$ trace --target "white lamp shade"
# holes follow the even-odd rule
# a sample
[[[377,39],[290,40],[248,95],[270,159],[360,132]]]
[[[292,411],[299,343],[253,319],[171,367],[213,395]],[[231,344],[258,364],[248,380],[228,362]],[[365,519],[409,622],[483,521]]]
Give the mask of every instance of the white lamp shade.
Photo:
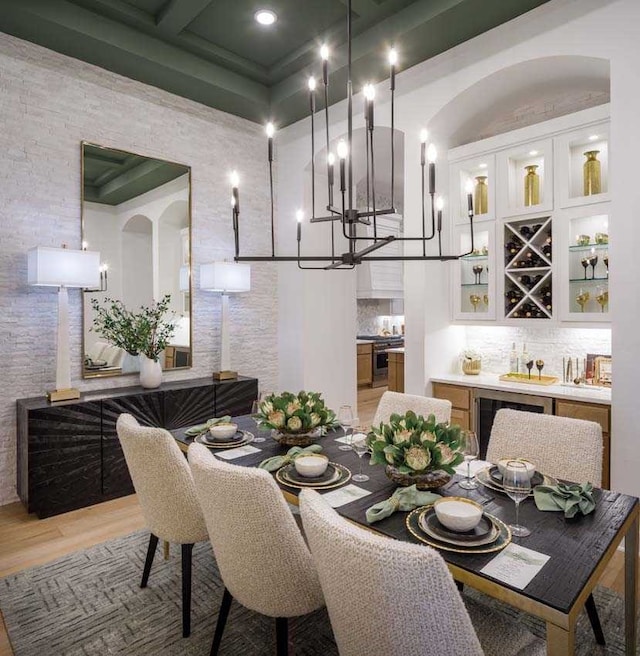
[[[251,287],[250,280],[250,266],[246,264],[231,262],[211,262],[213,263],[202,264],[200,268],[200,286],[203,290],[227,293],[236,293],[249,291]]]
[[[41,247],[36,247],[28,250],[28,281],[29,285],[77,287],[86,287],[93,288],[100,286],[100,253],[95,251],[77,250],[63,248]]]

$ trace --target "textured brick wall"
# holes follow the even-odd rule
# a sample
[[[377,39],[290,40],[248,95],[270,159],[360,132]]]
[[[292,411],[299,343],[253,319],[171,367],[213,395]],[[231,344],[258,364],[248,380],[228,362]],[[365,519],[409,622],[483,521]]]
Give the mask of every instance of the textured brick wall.
[[[0,395],[0,504],[15,500],[15,399],[39,395],[54,387],[55,367],[56,292],[26,286],[26,250],[37,245],[80,247],[80,142],[84,140],[182,163],[192,167],[193,260],[197,284],[199,263],[232,256],[233,237],[230,225],[228,172],[236,167],[245,183],[242,189],[242,239],[247,252],[266,252],[270,242],[266,228],[268,193],[264,140],[261,127],[0,33],[0,281],[0,353],[4,354]],[[277,387],[277,269],[269,265],[252,265],[252,292],[231,299],[232,366],[244,374],[257,376],[265,388]],[[194,367],[190,370],[165,374],[166,380],[207,376],[218,364],[220,298],[196,288],[193,301]],[[81,337],[81,293],[70,290],[72,384],[84,390],[135,384],[135,377],[123,377],[87,382],[80,379]]]

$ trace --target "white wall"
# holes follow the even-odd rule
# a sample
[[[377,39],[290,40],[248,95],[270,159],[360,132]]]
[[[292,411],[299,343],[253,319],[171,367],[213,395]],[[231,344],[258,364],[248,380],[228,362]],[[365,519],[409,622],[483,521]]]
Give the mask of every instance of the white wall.
[[[612,480],[615,489],[640,495],[640,486],[636,474],[640,461],[635,435],[640,419],[640,408],[634,391],[640,342],[638,296],[633,287],[639,228],[635,216],[640,199],[640,189],[637,184],[637,153],[640,147],[640,68],[640,44],[637,40],[637,26],[640,22],[640,4],[635,0],[554,0],[511,22],[400,74],[398,78],[397,128],[405,132],[405,228],[408,234],[418,234],[420,210],[419,130],[448,103],[480,80],[514,64],[541,57],[568,55],[598,57],[609,60],[611,75],[611,184],[612,202],[610,280],[614,370],[612,445]],[[430,376],[449,370],[452,360],[466,343],[465,326],[449,326],[449,265],[411,262],[405,265],[406,375],[405,385],[408,392],[428,393]],[[303,121],[284,132],[279,153],[297,161],[298,171],[308,159],[304,136],[308,126]],[[344,130],[345,102],[332,107],[333,129],[337,134]],[[352,334],[345,330],[325,338],[325,349],[352,340]],[[298,184],[280,186],[280,204],[287,206]],[[347,289],[335,299],[336,305],[353,302]],[[281,342],[281,358],[286,359],[289,353],[288,342]],[[353,122],[358,127],[361,123],[358,98]],[[379,104],[376,116],[386,115],[388,108]],[[380,86],[376,98],[386,97],[386,90]],[[297,166],[289,161],[287,170],[295,171]],[[446,182],[442,176],[438,187],[446,189]],[[313,284],[308,284],[309,293],[314,293]],[[405,253],[413,253],[411,244]]]
[[[26,250],[37,245],[80,247],[80,144],[83,140],[192,166],[194,297],[193,329],[194,343],[193,369],[164,373],[166,381],[208,376],[219,364],[220,297],[197,290],[199,263],[233,256],[233,240],[229,202],[228,172],[236,167],[250,183],[243,190],[243,237],[249,248],[265,251],[271,241],[263,228],[268,198],[268,180],[264,158],[265,147],[262,127],[0,33],[0,221],[0,344],[3,354],[3,385],[0,391],[0,504],[15,500],[16,399],[42,395],[55,384],[56,292],[50,289],[26,287]],[[272,265],[252,265],[252,292],[231,298],[231,366],[242,374],[257,376],[264,388],[278,385],[277,330],[277,271]],[[136,384],[136,376],[81,380],[81,291],[70,290],[72,384],[84,390]]]

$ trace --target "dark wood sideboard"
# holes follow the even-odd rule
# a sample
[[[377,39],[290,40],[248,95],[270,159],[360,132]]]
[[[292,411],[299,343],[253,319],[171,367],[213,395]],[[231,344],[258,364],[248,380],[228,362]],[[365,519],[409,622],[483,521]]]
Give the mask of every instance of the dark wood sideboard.
[[[201,423],[214,416],[248,414],[258,394],[258,379],[240,377],[234,380],[216,381],[206,378],[165,383],[151,391],[138,386],[84,393],[79,400],[50,404],[42,397],[17,400],[17,488],[19,496],[29,512],[43,518],[133,493],[133,488],[116,432],[116,420],[121,413],[131,413],[141,424],[164,427],[170,430]]]

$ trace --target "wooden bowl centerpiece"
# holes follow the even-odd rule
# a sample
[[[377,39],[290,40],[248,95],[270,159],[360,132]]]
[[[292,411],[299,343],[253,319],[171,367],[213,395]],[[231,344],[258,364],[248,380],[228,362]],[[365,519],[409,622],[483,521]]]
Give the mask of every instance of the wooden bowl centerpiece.
[[[433,413],[427,419],[410,411],[404,415],[392,414],[387,424],[381,423],[379,427],[373,427],[368,436],[367,441],[372,451],[371,464],[386,464],[386,475],[397,484],[403,486],[415,485],[420,490],[440,487],[448,482],[453,474],[455,466],[463,461],[460,427],[443,423],[438,424]]]
[[[313,443],[329,429],[336,426],[336,417],[334,412],[326,407],[320,393],[301,391],[297,395],[290,392],[270,395],[260,403],[258,414],[254,416],[259,428],[271,429],[273,438],[281,444],[287,446],[307,446]]]

